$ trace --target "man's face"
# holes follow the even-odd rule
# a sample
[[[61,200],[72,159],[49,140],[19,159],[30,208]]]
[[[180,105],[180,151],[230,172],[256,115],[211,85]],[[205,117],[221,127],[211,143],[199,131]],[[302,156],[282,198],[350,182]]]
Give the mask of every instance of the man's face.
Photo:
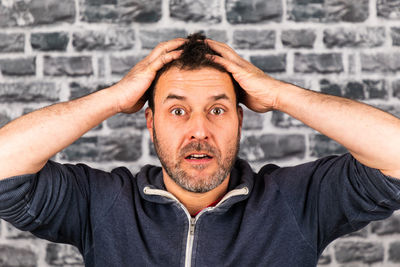
[[[193,192],[207,192],[215,188],[223,182],[228,176],[238,153],[243,113],[241,107],[237,108],[235,93],[231,78],[228,74],[212,68],[204,68],[197,70],[181,70],[173,67],[159,77],[154,98],[154,115],[150,109],[146,110],[147,125],[158,156],[163,167],[163,173],[184,189]]]

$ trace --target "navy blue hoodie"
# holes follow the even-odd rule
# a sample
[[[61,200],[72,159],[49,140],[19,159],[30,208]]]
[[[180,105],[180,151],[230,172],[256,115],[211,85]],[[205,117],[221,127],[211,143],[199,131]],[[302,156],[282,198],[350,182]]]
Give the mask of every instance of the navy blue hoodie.
[[[274,165],[266,165],[257,173],[253,172],[248,163],[238,159],[231,174],[228,193],[215,207],[206,208],[193,219],[179,201],[164,188],[161,167],[146,165],[135,177],[127,168],[118,168],[109,173],[91,168],[85,165],[64,165],[49,161],[39,173],[9,178],[0,181],[0,217],[10,222],[18,228],[50,241],[72,244],[82,253],[86,266],[285,266],[316,266],[320,255],[326,246],[337,237],[358,230],[372,221],[389,217],[395,209],[400,208],[400,182],[396,179],[384,176],[380,171],[363,166],[349,154],[334,156],[293,167],[280,168]]]

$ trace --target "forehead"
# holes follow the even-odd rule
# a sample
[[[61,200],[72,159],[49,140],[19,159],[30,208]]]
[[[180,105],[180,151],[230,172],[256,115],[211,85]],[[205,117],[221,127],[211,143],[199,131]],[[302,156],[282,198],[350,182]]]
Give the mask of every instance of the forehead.
[[[163,101],[166,98],[171,94],[175,94],[180,95],[200,101],[209,97],[224,94],[233,102],[236,102],[236,97],[232,80],[229,74],[210,67],[193,70],[182,70],[175,67],[173,67],[161,75],[157,83],[154,98],[155,102]]]

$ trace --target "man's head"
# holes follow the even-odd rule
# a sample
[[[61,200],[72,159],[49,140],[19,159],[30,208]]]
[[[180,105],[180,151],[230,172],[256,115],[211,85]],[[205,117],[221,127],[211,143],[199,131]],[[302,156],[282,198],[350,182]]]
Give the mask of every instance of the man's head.
[[[157,76],[152,94],[152,102],[146,112],[147,125],[158,156],[163,167],[164,179],[170,179],[185,190],[198,193],[210,191],[217,187],[228,177],[238,153],[243,112],[238,104],[237,89],[230,74],[205,55],[210,54],[216,54],[204,43],[204,37],[190,40],[184,45],[182,56],[164,67]]]

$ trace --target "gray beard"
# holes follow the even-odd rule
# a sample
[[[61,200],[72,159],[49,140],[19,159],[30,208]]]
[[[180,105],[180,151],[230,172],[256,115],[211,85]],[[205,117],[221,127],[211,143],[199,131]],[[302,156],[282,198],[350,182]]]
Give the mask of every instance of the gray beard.
[[[236,160],[240,145],[240,135],[238,135],[235,147],[230,148],[225,158],[222,158],[221,154],[218,150],[211,146],[206,142],[192,142],[185,146],[179,153],[179,159],[183,159],[185,154],[192,151],[203,151],[211,153],[217,161],[218,169],[210,175],[206,177],[193,177],[181,168],[182,161],[173,162],[173,158],[168,152],[163,150],[157,137],[153,123],[153,138],[155,150],[164,169],[172,180],[181,187],[188,191],[196,193],[204,193],[212,190],[220,185],[227,178],[231,171]],[[203,165],[193,166],[200,170],[205,168]]]

